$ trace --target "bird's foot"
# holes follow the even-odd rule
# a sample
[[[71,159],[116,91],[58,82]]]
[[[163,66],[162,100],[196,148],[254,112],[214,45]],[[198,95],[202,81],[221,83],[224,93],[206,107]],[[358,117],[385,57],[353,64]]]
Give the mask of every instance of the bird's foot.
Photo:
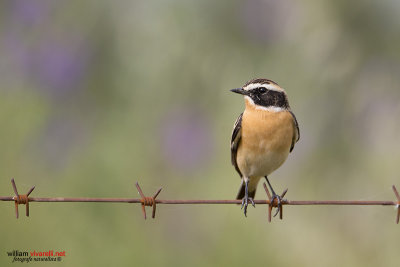
[[[241,208],[242,210],[244,206],[244,214],[247,218],[247,212],[248,202],[250,201],[253,207],[255,207],[255,204],[253,198],[249,197],[245,197],[242,199],[242,203]]]
[[[281,210],[282,206],[282,197],[274,193],[271,199],[270,205],[273,207],[274,206],[275,198],[277,201],[277,208],[276,212],[273,216],[275,217]]]

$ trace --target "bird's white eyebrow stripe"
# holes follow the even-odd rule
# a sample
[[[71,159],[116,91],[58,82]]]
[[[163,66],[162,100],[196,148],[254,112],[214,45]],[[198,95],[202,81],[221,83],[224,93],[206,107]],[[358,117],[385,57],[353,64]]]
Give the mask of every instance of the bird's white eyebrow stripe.
[[[242,88],[247,91],[260,87],[263,87],[269,90],[278,91],[276,92],[281,92],[284,90],[279,87],[271,84],[263,83],[252,83]]]

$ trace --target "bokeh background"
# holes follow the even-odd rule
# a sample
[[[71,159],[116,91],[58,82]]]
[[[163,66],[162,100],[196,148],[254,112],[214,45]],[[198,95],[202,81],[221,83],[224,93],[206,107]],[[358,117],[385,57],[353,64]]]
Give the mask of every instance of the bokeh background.
[[[285,88],[300,125],[301,139],[283,166],[269,177],[277,192],[289,187],[287,198],[294,200],[394,200],[391,184],[399,186],[400,130],[400,2],[391,0],[378,1],[264,0],[238,1],[187,0],[153,1],[42,1],[4,0],[0,5],[0,196],[13,195],[10,179],[15,177],[19,191],[24,192],[36,184],[32,197],[139,197],[133,183],[139,181],[145,193],[150,195],[163,186],[159,199],[234,199],[241,181],[230,163],[229,141],[233,123],[244,107],[243,99],[227,90],[242,86],[250,78],[261,77],[272,79]],[[287,207],[283,221],[276,219],[267,224],[266,205],[250,208],[246,219],[237,205],[189,206],[160,205],[155,219],[143,220],[140,206],[127,204],[69,203],[31,203],[31,217],[15,220],[13,203],[3,201],[0,205],[0,266],[6,266],[12,263],[6,252],[14,250],[27,251],[66,250],[67,256],[57,266],[274,266],[400,266],[399,248],[400,228],[395,223],[395,210],[391,207]],[[256,198],[264,200],[265,196],[260,189]]]

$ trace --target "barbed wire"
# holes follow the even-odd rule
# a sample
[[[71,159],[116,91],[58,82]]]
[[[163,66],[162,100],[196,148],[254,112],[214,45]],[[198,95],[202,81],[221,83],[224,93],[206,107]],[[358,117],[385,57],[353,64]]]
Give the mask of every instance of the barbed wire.
[[[152,218],[155,218],[156,208],[156,204],[241,204],[243,200],[175,200],[157,199],[157,197],[163,188],[158,189],[152,197],[145,196],[137,181],[135,185],[141,197],[141,198],[84,198],[46,197],[29,197],[35,188],[34,186],[24,195],[19,195],[14,178],[12,178],[11,182],[15,196],[0,196],[1,201],[15,201],[15,208],[16,218],[19,219],[19,213],[18,206],[22,204],[26,205],[26,216],[29,216],[29,202],[92,202],[115,203],[140,203],[141,205],[143,214],[145,219],[147,218],[145,206],[152,206]],[[400,218],[400,196],[394,184],[392,188],[397,201],[373,201],[351,200],[325,200],[317,201],[313,200],[309,201],[300,201],[283,199],[289,189],[287,189],[280,195],[281,199],[281,206],[279,210],[279,218],[283,220],[283,205],[341,205],[370,206],[374,205],[389,206],[395,206],[397,210],[396,222],[398,225]],[[265,183],[262,185],[267,195],[267,200],[254,200],[254,204],[264,204],[268,205],[268,221],[271,222],[272,216],[272,209],[278,207],[278,202],[276,198],[273,199]]]

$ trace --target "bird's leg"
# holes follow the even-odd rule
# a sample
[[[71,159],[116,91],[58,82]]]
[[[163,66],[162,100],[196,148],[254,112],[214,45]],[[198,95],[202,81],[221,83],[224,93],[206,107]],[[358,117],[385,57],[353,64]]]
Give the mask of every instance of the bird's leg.
[[[278,214],[281,209],[282,205],[281,201],[282,199],[280,198],[282,197],[277,194],[276,194],[269,181],[267,176],[265,176],[267,182],[272,192],[271,205],[271,207],[275,199],[277,199],[277,210],[275,214],[274,213],[274,217]]]
[[[242,204],[241,208],[243,209],[244,206],[244,214],[247,218],[247,210],[248,203],[249,199],[254,208],[255,206],[255,204],[253,198],[249,197],[248,194],[248,187],[249,179],[245,179],[245,195],[243,199],[242,200]]]

